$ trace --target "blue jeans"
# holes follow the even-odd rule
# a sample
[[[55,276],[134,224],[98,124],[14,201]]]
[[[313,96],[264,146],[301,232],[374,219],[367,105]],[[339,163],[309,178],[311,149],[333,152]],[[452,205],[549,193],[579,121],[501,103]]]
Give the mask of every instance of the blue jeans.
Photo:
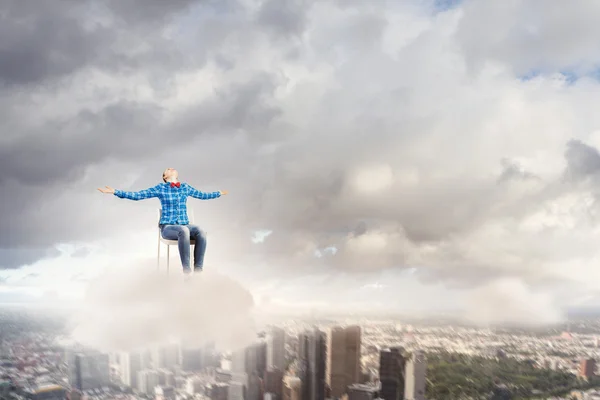
[[[195,240],[194,253],[194,271],[202,270],[206,248],[206,233],[197,226],[195,225],[172,225],[166,224],[160,226],[162,238],[169,240],[177,240],[182,265],[185,272],[190,272],[190,241],[191,239]]]

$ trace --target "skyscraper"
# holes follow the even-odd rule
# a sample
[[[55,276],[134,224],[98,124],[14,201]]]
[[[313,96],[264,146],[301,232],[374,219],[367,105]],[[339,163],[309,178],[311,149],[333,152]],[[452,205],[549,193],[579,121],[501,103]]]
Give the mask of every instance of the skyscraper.
[[[302,384],[301,379],[297,377],[293,377],[289,376],[284,379],[283,396],[283,400],[302,400]]]
[[[267,361],[267,344],[263,342],[259,342],[233,352],[231,358],[232,379],[230,383],[229,396],[229,400],[260,400],[262,393],[262,380],[264,377]]]
[[[283,396],[283,379],[284,375],[283,372],[277,369],[272,369],[265,372],[264,385],[264,392],[274,394],[276,400],[281,400]]]
[[[258,342],[247,347],[245,352],[246,356],[246,361],[245,366],[246,370],[245,372],[250,375],[255,372],[262,380],[264,378],[264,374],[266,370],[267,366],[267,343],[263,342]]]
[[[229,382],[228,399],[231,400],[245,400],[248,381],[248,376],[246,373],[246,347],[232,352],[231,359],[231,381]]]
[[[300,369],[299,373],[302,383],[302,400],[324,400],[325,396],[326,366],[326,337],[325,333],[315,328],[314,330],[305,332],[299,335],[299,353]]]
[[[405,365],[404,350],[401,346],[380,351],[379,372],[379,377],[381,384],[380,397],[386,400],[402,400],[404,396],[405,384]]]
[[[159,373],[154,370],[141,370],[143,371],[138,371],[137,386],[138,391],[147,395],[152,395],[155,393],[155,389],[159,384]]]
[[[327,382],[331,389],[331,396],[334,398],[339,398],[347,392],[348,386],[360,382],[361,374],[361,365],[360,361],[361,349],[361,330],[359,326],[350,326],[345,328],[339,327],[334,327],[330,329],[327,339]]]
[[[360,326],[350,326],[346,328],[346,375],[349,380],[347,383],[348,386],[355,383],[360,383],[362,378],[361,357],[362,332]]]
[[[73,388],[81,391],[85,390],[101,388],[110,384],[110,376],[109,355],[95,351],[86,350],[80,352],[69,350],[67,353],[67,361],[69,373],[69,383]]]
[[[144,352],[131,352],[127,353],[122,353],[120,356],[121,378],[122,382],[126,385],[132,388],[138,388],[138,372],[148,368],[148,364]]]
[[[167,387],[170,387],[175,385],[175,376],[173,372],[167,369],[157,369],[159,381],[159,385]]]
[[[425,400],[426,380],[426,370],[427,366],[426,362],[425,353],[421,350],[416,350],[406,364],[405,395],[404,393],[405,400]]]
[[[182,348],[181,353],[181,365],[183,370],[189,372],[202,370],[203,366],[202,362],[203,356],[203,349],[199,348]]]
[[[246,396],[247,380],[247,374],[241,374],[233,373],[232,379],[229,383],[228,396],[228,400],[245,400]]]
[[[275,327],[273,327],[269,333],[267,340],[267,368],[272,370],[276,369],[281,371],[285,371],[285,364],[286,360],[285,353],[285,330]]]
[[[263,397],[263,393],[262,380],[255,371],[248,375],[248,381],[245,400],[261,400]]]
[[[180,364],[180,349],[178,344],[174,343],[169,344],[155,347],[152,352],[152,361],[155,369],[165,368],[169,369],[173,369],[175,366]]]

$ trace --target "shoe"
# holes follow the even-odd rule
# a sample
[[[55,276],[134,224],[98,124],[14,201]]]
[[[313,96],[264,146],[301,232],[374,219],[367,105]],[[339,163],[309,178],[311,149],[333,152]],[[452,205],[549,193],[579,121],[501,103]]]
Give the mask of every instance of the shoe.
[[[203,271],[203,267],[194,267],[194,273],[199,273]]]
[[[183,273],[184,277],[184,281],[188,281],[192,279],[192,271],[189,269],[184,269]]]

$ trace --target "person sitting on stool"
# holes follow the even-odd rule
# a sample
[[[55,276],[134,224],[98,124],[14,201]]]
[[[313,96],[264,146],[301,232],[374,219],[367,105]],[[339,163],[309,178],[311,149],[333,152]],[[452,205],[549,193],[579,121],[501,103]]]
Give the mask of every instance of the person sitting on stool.
[[[107,194],[113,194],[118,197],[137,201],[157,197],[161,201],[162,212],[159,224],[161,236],[165,239],[178,241],[178,246],[184,274],[191,274],[190,261],[190,239],[195,240],[194,253],[194,272],[200,272],[203,268],[204,257],[206,250],[206,234],[196,225],[189,224],[186,202],[188,196],[203,200],[215,199],[227,194],[227,191],[218,191],[210,193],[201,192],[187,183],[181,183],[178,179],[178,171],[173,168],[168,168],[163,173],[163,182],[153,187],[136,192],[129,192],[115,189],[108,186],[97,189],[101,192]]]

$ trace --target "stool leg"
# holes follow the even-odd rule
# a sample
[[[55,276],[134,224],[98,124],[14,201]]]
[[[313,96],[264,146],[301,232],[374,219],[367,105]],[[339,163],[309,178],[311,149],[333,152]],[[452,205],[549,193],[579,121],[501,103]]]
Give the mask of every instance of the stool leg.
[[[169,274],[170,258],[170,247],[172,246],[168,245],[167,248],[167,275]]]

